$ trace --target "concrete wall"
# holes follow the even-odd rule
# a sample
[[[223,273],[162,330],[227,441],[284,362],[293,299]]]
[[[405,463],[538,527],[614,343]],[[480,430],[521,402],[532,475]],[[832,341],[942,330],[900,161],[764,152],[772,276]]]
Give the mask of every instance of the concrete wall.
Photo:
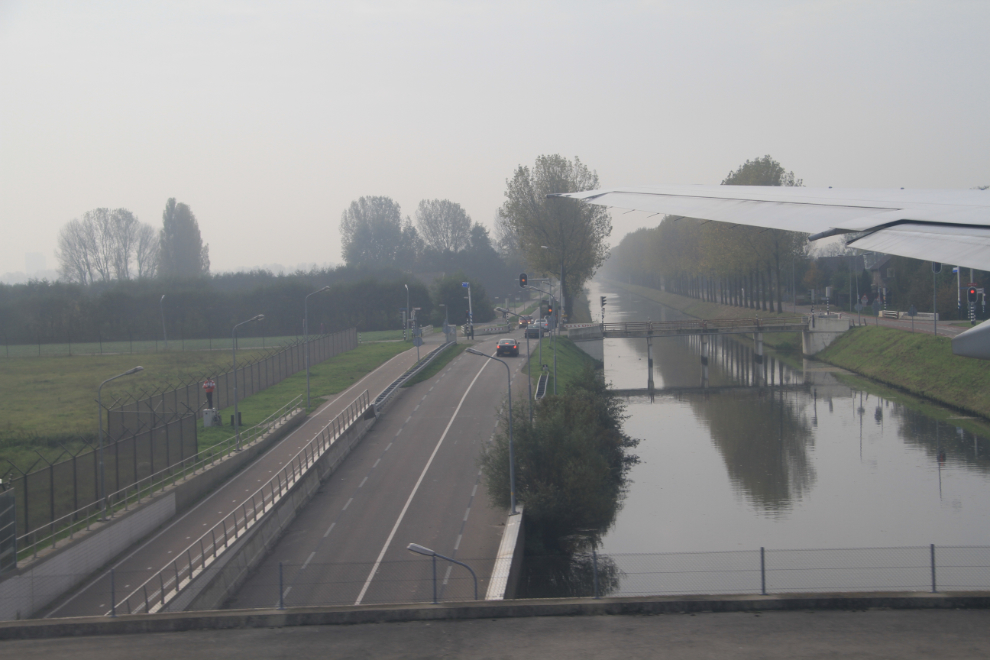
[[[376,417],[366,418],[362,414],[331,446],[277,504],[232,547],[228,550],[175,599],[166,607],[167,611],[200,610],[218,609],[245,581],[273,547],[301,508],[311,499],[325,479],[330,476],[376,421]],[[277,602],[278,596],[277,590],[273,590],[272,603]]]
[[[28,618],[86,580],[90,575],[146,536],[176,514],[176,492],[171,492],[153,500],[146,506],[139,507],[93,529],[91,534],[64,546],[46,558],[12,574],[0,584],[0,620]]]
[[[584,340],[572,339],[576,347],[577,347],[591,357],[603,363],[604,359],[603,339],[599,338],[599,339]]]
[[[522,568],[524,543],[523,522],[523,506],[517,505],[517,515],[508,515],[488,589],[485,596],[485,600],[502,600],[515,598]]]
[[[820,317],[814,317],[813,326],[809,326],[809,330],[802,332],[802,353],[807,356],[812,356],[825,349],[841,334],[849,330],[850,322],[848,318]]]
[[[78,532],[75,539],[61,542],[61,547],[45,550],[38,558],[23,561],[18,570],[7,573],[0,585],[0,621],[30,617],[88,579],[92,574],[175,516],[187,510],[208,494],[246,467],[304,421],[307,417],[300,408],[279,426],[238,452],[151,497],[128,511],[116,513],[110,521],[93,525],[89,531]]]

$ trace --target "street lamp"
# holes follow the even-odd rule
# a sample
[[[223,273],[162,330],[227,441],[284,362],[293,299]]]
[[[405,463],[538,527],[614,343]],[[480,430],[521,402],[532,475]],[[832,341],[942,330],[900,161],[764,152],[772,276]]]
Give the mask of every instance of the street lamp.
[[[464,563],[449,557],[440,554],[430,549],[415,543],[410,543],[406,548],[411,552],[431,557],[433,565],[433,603],[437,605],[436,563],[436,559],[440,558],[458,565],[465,567],[472,575],[474,582],[474,600],[478,601],[478,584],[476,575],[472,568]]]
[[[142,371],[145,369],[141,366],[137,366],[127,371],[117,375],[102,382],[98,389],[98,413],[99,435],[99,448],[98,446],[99,458],[100,494],[102,516],[105,521],[107,507],[105,481],[104,450],[104,437],[102,419],[103,411],[101,395],[102,387],[107,383],[113,380]]]
[[[167,334],[166,329],[164,312],[163,305],[165,294],[163,294],[160,300],[160,305],[162,322],[163,330],[163,335],[165,346],[165,350],[168,351]]]
[[[509,463],[510,485],[510,497],[511,515],[517,515],[516,507],[514,467],[514,456],[512,428],[511,382],[511,371],[508,364],[504,361],[471,348],[466,348],[467,352],[502,363],[507,368],[508,395],[509,435]]]
[[[408,284],[404,284],[407,295],[407,304],[405,310],[403,321],[403,341],[406,341],[407,336],[406,333],[408,324],[408,320],[410,315],[410,310],[409,289]]]
[[[561,257],[560,262],[560,279],[559,283],[560,287],[560,298],[559,302],[561,308],[564,304],[563,283],[563,260]],[[557,395],[557,371],[556,348],[556,339],[554,339],[554,395]],[[559,307],[556,315],[559,319],[563,311]],[[542,249],[550,250],[549,246],[541,246]],[[554,323],[557,325],[557,336],[559,336],[559,324]]]
[[[309,353],[308,328],[308,298],[313,295],[329,290],[331,287],[328,285],[320,289],[305,296],[304,301],[304,330],[305,352],[307,393],[306,402],[307,413],[310,407],[310,372],[309,368],[310,364]]]
[[[529,408],[529,418],[530,424],[532,424],[533,418],[532,400],[533,401],[531,373],[531,356],[529,340],[529,335],[524,331],[527,347],[527,377],[529,392],[528,402]],[[507,310],[503,308],[496,308],[496,311],[506,312]],[[521,316],[513,312],[509,311],[508,313],[518,317]]]
[[[264,320],[264,314],[259,314],[252,318],[233,326],[232,335],[233,368],[234,380],[234,422],[236,438],[236,451],[241,451],[241,442],[239,432],[240,423],[238,411],[237,371],[236,366],[236,332],[238,327],[250,323]]]

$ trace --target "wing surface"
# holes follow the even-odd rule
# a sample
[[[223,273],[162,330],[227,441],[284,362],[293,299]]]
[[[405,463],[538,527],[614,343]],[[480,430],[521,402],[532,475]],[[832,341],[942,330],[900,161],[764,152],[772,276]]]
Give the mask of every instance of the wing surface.
[[[670,185],[606,189],[557,195],[600,205],[814,234],[859,233],[858,237],[849,243],[851,247],[990,271],[990,191],[970,190],[946,190],[820,189],[753,186],[703,186]]]

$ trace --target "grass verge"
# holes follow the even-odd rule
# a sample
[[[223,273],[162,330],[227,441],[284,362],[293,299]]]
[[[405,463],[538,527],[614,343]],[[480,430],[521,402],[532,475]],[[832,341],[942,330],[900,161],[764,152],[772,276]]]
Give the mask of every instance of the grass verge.
[[[953,355],[951,351],[951,343],[947,338],[883,327],[862,326],[853,328],[839,337],[832,345],[817,355],[816,359],[850,370],[884,384],[945,405],[984,417],[990,417],[990,375],[985,362]]]
[[[318,407],[331,397],[345,390],[366,375],[395,356],[409,349],[408,344],[401,342],[365,343],[352,350],[324,361],[310,368],[311,410]],[[300,372],[274,386],[238,402],[238,408],[242,421],[242,428],[257,424],[296,396],[301,394],[305,402],[306,386],[306,372]],[[203,428],[201,418],[198,423],[199,448],[208,447],[230,437],[233,430],[228,426]],[[224,423],[228,425],[233,412],[233,405],[220,411]]]
[[[409,387],[433,377],[438,373],[448,364],[471,345],[463,341],[454,346],[445,350],[424,369],[404,383],[402,387]]]
[[[586,366],[591,366],[597,369],[602,368],[603,363],[593,358],[582,351],[570,340],[565,337],[554,338],[556,345],[556,364],[557,378],[559,382],[558,392],[566,390],[570,383],[582,373]],[[554,353],[553,344],[548,339],[544,339],[543,362],[548,366],[549,378],[547,385],[547,393],[552,394],[554,390]],[[541,373],[540,367],[536,360],[532,359],[524,370],[532,369],[530,376],[532,380],[534,393]],[[540,354],[535,346],[533,352],[534,358]]]

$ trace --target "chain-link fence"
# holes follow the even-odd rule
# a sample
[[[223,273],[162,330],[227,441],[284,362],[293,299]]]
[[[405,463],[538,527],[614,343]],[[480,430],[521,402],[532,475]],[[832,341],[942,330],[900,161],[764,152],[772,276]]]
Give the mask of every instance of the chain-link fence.
[[[15,508],[16,504],[14,490],[0,491],[0,574],[16,566],[16,525]]]
[[[135,401],[111,404],[106,412],[108,437],[116,439],[143,429],[160,425],[161,419],[177,415],[197,414],[206,407],[206,396],[200,380],[166,391],[158,392]],[[299,341],[237,369],[219,373],[205,373],[203,377],[214,376],[216,388],[213,394],[213,407],[218,410],[232,406],[235,383],[239,400],[268,388],[305,369],[306,342]],[[358,347],[357,329],[351,329],[311,338],[309,342],[310,364],[312,365]]]
[[[17,536],[23,536],[45,529],[66,516],[100,500],[99,447],[90,447],[64,460],[56,460],[41,468],[19,473],[15,466],[10,465],[11,490],[16,496]],[[197,430],[195,417],[188,415],[183,417],[175,417],[155,427],[145,429],[117,441],[105,443],[103,452],[105,485],[108,493],[122,490],[146,477],[181,463],[197,453]]]

